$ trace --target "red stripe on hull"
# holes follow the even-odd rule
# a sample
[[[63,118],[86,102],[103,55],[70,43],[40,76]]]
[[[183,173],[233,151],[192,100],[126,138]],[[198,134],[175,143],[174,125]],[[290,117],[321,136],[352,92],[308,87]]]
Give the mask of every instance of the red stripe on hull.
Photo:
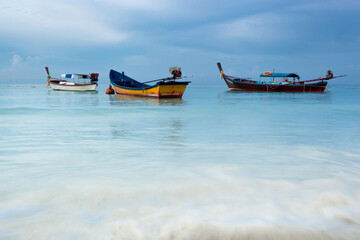
[[[229,80],[225,79],[226,84],[227,84],[230,89],[230,91],[261,91],[265,92],[269,91],[270,92],[323,92],[326,90],[327,82],[320,82],[312,84],[303,84],[281,85],[259,84],[236,82]]]
[[[159,98],[182,98],[182,96],[183,94],[179,95],[159,95]]]

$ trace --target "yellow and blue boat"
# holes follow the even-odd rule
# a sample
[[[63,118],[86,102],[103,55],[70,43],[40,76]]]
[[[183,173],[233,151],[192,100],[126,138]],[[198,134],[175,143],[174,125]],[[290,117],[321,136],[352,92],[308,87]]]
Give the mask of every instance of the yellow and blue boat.
[[[187,78],[181,76],[180,66],[175,68],[171,68],[169,69],[173,76],[173,77],[164,78],[145,82],[141,83],[125,75],[124,72],[121,73],[114,70],[110,70],[109,76],[111,84],[112,84],[116,93],[119,94],[131,95],[152,97],[161,98],[181,98],[184,93],[186,88],[190,81],[176,81],[176,79]],[[147,84],[147,83],[156,82],[152,85]]]

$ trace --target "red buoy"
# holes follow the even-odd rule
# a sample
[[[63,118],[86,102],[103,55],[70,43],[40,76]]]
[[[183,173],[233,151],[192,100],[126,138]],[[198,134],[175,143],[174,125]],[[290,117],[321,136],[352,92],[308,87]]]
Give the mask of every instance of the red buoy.
[[[106,94],[114,94],[114,90],[111,85],[110,83],[109,88],[106,89]]]

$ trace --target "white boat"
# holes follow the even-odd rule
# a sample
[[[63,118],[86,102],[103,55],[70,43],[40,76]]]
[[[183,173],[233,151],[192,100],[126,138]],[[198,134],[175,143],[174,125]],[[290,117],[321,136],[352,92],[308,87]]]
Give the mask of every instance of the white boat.
[[[61,74],[61,78],[53,78],[50,76],[48,67],[45,67],[47,74],[48,74],[47,79],[47,87],[50,86],[53,90],[72,91],[95,91],[97,86],[98,78],[99,74],[97,73],[83,74]]]

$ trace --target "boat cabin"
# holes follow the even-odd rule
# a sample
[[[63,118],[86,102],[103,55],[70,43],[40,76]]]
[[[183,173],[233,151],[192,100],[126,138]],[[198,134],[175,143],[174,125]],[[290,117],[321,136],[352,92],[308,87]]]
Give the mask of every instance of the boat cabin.
[[[97,73],[92,73],[88,74],[61,74],[61,77],[58,82],[60,84],[69,85],[73,85],[76,83],[74,82],[81,83],[86,83],[90,82],[92,84],[97,84],[99,74]]]
[[[271,80],[271,82],[286,82],[284,83],[291,82],[295,82],[299,80],[300,78],[301,77],[297,74],[293,73],[279,73],[265,72],[261,74],[260,75],[260,80],[266,80],[262,78],[270,78]],[[270,82],[268,81],[262,81],[265,82]]]

